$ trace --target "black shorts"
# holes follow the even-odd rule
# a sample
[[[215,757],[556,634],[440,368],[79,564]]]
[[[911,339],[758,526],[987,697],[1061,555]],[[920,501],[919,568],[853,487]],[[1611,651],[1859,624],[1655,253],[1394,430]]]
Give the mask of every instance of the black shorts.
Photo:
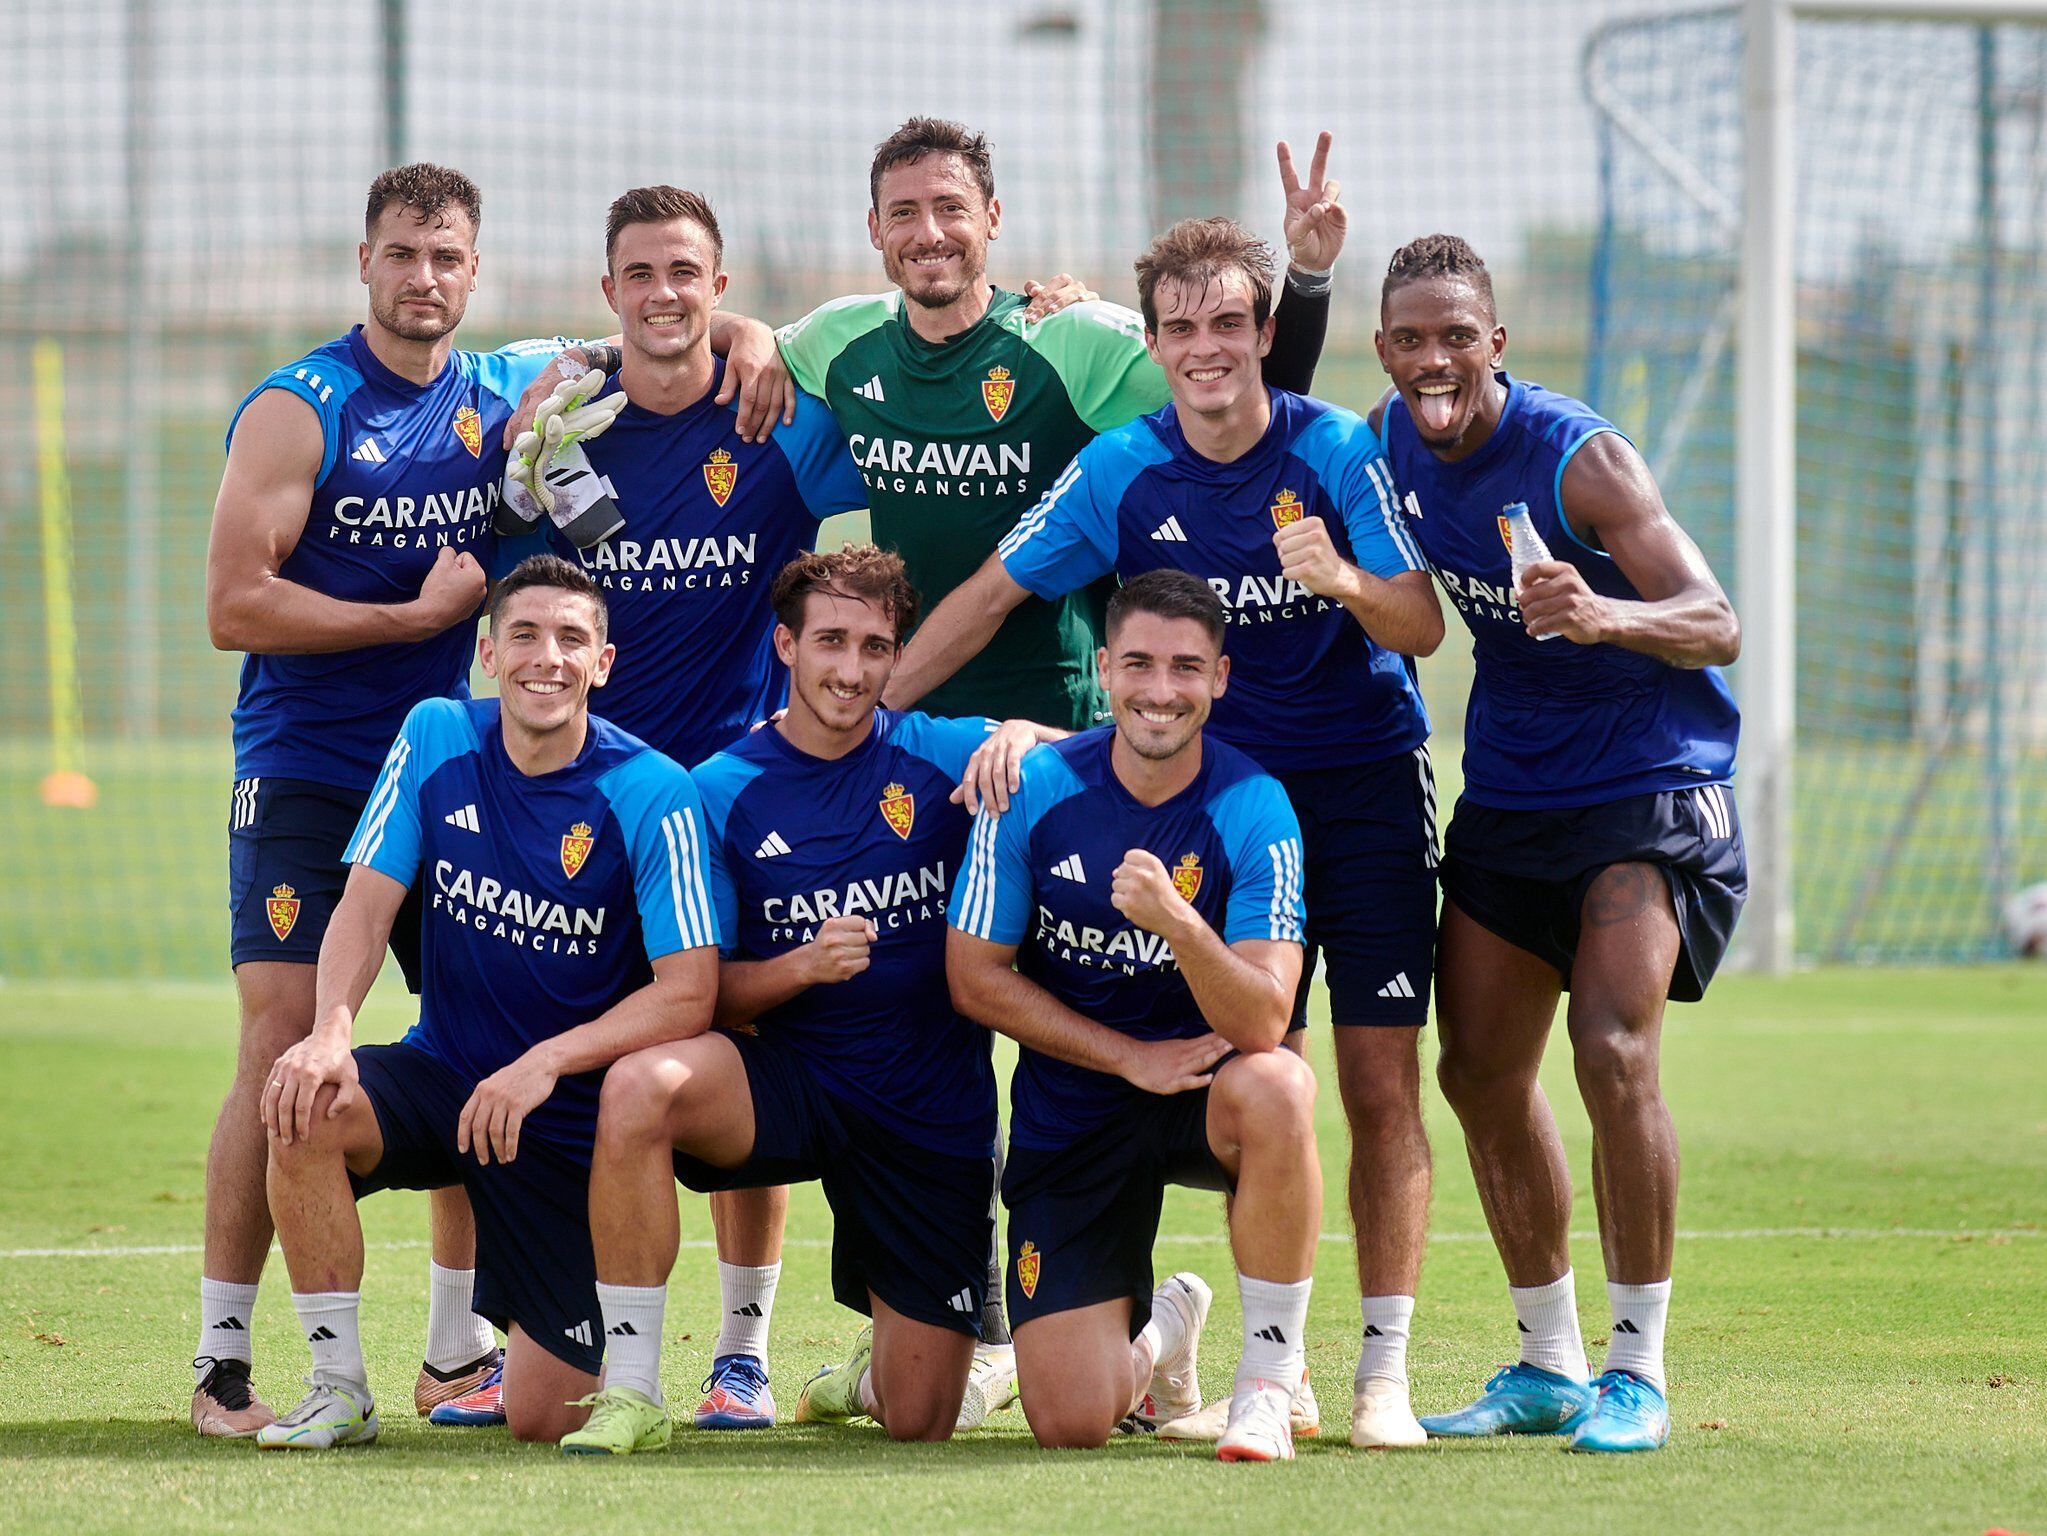
[[[460,1185],[466,1189],[476,1221],[476,1278],[472,1309],[504,1331],[516,1321],[541,1348],[579,1370],[596,1374],[603,1364],[603,1334],[588,1213],[589,1165],[580,1155],[523,1128],[513,1162],[484,1165],[456,1150],[457,1123],[474,1085],[418,1046],[403,1042],[354,1050],[362,1087],[376,1115],[384,1145],[381,1161],[367,1176],[350,1178],[357,1199],[385,1188],[431,1189]]]
[[[988,1276],[995,1171],[994,1156],[959,1156],[920,1148],[819,1084],[799,1051],[768,1038],[731,1033],[746,1073],[755,1117],[755,1145],[746,1163],[724,1170],[679,1152],[674,1157],[677,1179],[696,1192],[776,1186],[818,1180],[833,1214],[832,1282],[835,1299],[851,1310],[871,1316],[870,1291],[892,1310],[917,1321],[979,1338]]]
[[[1449,828],[1443,868],[1444,895],[1483,928],[1555,966],[1567,991],[1580,933],[1582,904],[1591,881],[1610,865],[1637,862],[1659,866],[1670,888],[1682,943],[1667,991],[1671,1001],[1692,1002],[1702,997],[1727,948],[1748,890],[1745,851],[1733,794],[1725,784],[1645,794],[1594,806],[1552,809],[1502,810],[1460,800]]]
[[[1318,950],[1325,960],[1332,1022],[1337,1025],[1420,1025],[1427,1017],[1434,960],[1437,885],[1434,778],[1425,746],[1364,765],[1297,772],[1279,776],[1301,826],[1305,859],[1306,954],[1291,1027],[1304,1028]]]
[[[369,794],[304,780],[252,777],[234,783],[229,832],[229,892],[231,915],[231,966],[255,960],[316,964],[324,934],[350,873],[342,859]],[[395,920],[389,941],[411,991],[418,993],[421,969],[422,888],[415,882]]]
[[[1010,1144],[1001,1189],[1008,1216],[1007,1302],[1012,1329],[1044,1316],[1123,1298],[1132,1301],[1130,1337],[1135,1338],[1149,1316],[1149,1302],[1155,1283],[1151,1258],[1167,1184],[1227,1191],[1231,1182],[1210,1146],[1206,1129],[1208,1088],[1174,1095],[1145,1095],[1105,1125],[1055,1150]]]

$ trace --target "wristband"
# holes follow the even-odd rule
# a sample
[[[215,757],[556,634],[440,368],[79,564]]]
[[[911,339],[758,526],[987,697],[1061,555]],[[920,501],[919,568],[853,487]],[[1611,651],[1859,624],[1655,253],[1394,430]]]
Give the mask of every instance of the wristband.
[[[582,342],[572,350],[580,352],[589,366],[606,375],[616,374],[622,366],[622,351],[619,347],[601,343]]]
[[[1333,268],[1313,272],[1290,264],[1285,275],[1288,288],[1305,298],[1320,297],[1330,292],[1333,284]]]

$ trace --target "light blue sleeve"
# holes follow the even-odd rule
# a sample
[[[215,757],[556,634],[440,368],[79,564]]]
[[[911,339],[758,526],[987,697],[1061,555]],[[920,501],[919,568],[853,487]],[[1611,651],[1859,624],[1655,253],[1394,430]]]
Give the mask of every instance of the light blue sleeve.
[[[939,718],[920,713],[907,713],[897,717],[891,737],[904,750],[932,764],[945,776],[956,781],[964,774],[966,765],[973,752],[997,729],[998,721],[981,717]]]
[[[799,390],[793,423],[776,428],[770,440],[785,456],[805,504],[819,521],[837,514],[867,507],[869,492],[836,419],[822,400]]]
[[[477,749],[477,738],[462,702],[439,698],[422,701],[410,711],[388,754],[342,859],[345,864],[364,864],[410,887],[421,863],[422,827],[419,805],[421,787],[446,761]]]
[[[1119,543],[1117,517],[1119,501],[1141,464],[1133,464],[1131,455],[1116,448],[1121,432],[1099,437],[1084,448],[996,547],[1009,577],[1036,596],[1049,600],[1063,596],[1116,569]]]
[[[315,485],[323,484],[335,467],[342,438],[342,414],[345,401],[362,383],[360,375],[352,368],[320,353],[273,371],[245,396],[235,411],[223,442],[230,448],[241,416],[255,399],[267,390],[279,389],[303,399],[316,412],[322,433],[322,457]]]
[[[728,752],[719,752],[690,771],[699,793],[704,811],[711,896],[722,940],[721,954],[728,958],[737,956],[739,928],[739,900],[726,841],[732,807],[741,791],[759,775],[760,768]]]
[[[1209,806],[1209,814],[1228,851],[1231,868],[1231,890],[1226,909],[1223,939],[1231,944],[1248,939],[1303,943],[1303,846],[1296,816],[1279,782],[1260,773],[1230,786]]]
[[[1039,745],[1023,758],[1018,791],[1011,796],[1010,811],[998,815],[985,808],[974,817],[967,858],[948,905],[948,923],[965,933],[1001,944],[1019,944],[1029,930],[1037,899],[1030,855],[1031,834],[1035,824],[1055,806],[1083,788],[1076,776],[1050,745]]]
[[[650,961],[681,950],[718,946],[720,931],[712,901],[705,815],[696,787],[686,769],[650,748],[607,773],[599,784],[627,838],[645,951]]]
[[[1420,552],[1400,517],[1391,468],[1379,438],[1364,418],[1341,408],[1327,409],[1296,440],[1293,451],[1317,476],[1338,505],[1359,567],[1383,579],[1426,567]]]
[[[576,344],[575,338],[557,337],[516,341],[492,353],[461,353],[467,368],[483,387],[509,404],[516,405],[526,390],[566,347]]]

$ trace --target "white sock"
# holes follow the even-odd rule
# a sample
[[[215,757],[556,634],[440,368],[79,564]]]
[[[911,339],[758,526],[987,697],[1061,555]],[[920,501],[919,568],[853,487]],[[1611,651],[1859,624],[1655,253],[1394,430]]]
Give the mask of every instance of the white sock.
[[[1410,1295],[1361,1296],[1363,1331],[1360,1356],[1354,1379],[1354,1391],[1364,1391],[1370,1385],[1380,1390],[1396,1390],[1405,1395],[1408,1389],[1406,1358],[1415,1301]]]
[[[1625,1285],[1608,1282],[1607,1287],[1614,1323],[1603,1368],[1608,1371],[1624,1369],[1653,1382],[1659,1390],[1665,1390],[1664,1343],[1671,1288],[1671,1280],[1645,1285]]]
[[[314,1293],[292,1293],[292,1303],[311,1349],[314,1378],[349,1385],[367,1392],[367,1375],[362,1353],[359,1324],[360,1291]]]
[[[195,1355],[196,1359],[252,1361],[251,1333],[259,1285],[233,1283],[202,1277],[200,1289],[200,1312],[199,1337]],[[203,1379],[206,1367],[195,1366],[196,1379]]]
[[[604,1384],[608,1387],[628,1387],[640,1392],[659,1405],[666,1402],[660,1387],[660,1360],[666,1296],[666,1286],[639,1287],[607,1284],[600,1281],[596,1285],[605,1333]]]
[[[437,1371],[450,1372],[469,1365],[492,1352],[497,1345],[491,1325],[472,1311],[475,1270],[446,1268],[430,1260],[430,1302],[425,1363]]]
[[[872,1389],[872,1366],[863,1369],[856,1383],[855,1396],[858,1406],[862,1412],[880,1422],[880,1407]]]
[[[713,1350],[713,1359],[743,1354],[760,1360],[765,1370],[767,1364],[769,1326],[782,1264],[758,1266],[729,1265],[721,1259],[718,1263],[719,1281],[723,1319]]]
[[[1258,1378],[1291,1395],[1303,1371],[1305,1321],[1312,1282],[1310,1278],[1290,1283],[1259,1280],[1239,1274],[1238,1282],[1243,1312],[1243,1351],[1236,1375],[1237,1383]]]
[[[1509,1287],[1509,1293],[1518,1321],[1521,1340],[1521,1361],[1582,1383],[1589,1379],[1585,1349],[1576,1308],[1574,1271],[1567,1269],[1560,1279],[1535,1287]]]

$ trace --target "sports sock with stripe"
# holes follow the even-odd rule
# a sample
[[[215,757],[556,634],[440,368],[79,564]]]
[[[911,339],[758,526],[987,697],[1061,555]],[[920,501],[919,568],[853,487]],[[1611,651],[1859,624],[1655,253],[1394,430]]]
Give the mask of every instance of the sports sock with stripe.
[[[450,1269],[430,1260],[430,1300],[425,1363],[436,1371],[451,1372],[475,1362],[493,1351],[497,1344],[490,1324],[472,1311],[475,1269]]]
[[[1305,1321],[1312,1281],[1278,1282],[1255,1279],[1239,1273],[1238,1281],[1243,1313],[1243,1351],[1235,1377],[1239,1383],[1256,1378],[1291,1391],[1302,1375]]]
[[[332,1383],[343,1383],[367,1392],[367,1375],[362,1353],[359,1321],[360,1291],[312,1293],[292,1292],[292,1303],[311,1350],[314,1378]]]
[[[202,1277],[200,1289],[200,1324],[195,1359],[252,1361],[251,1332],[259,1285],[228,1282]],[[204,1378],[209,1367],[195,1365],[195,1385]]]
[[[1520,1361],[1582,1383],[1589,1378],[1584,1344],[1576,1308],[1574,1271],[1567,1269],[1560,1278],[1541,1286],[1508,1288],[1517,1319],[1521,1342]]]
[[[606,1284],[600,1281],[596,1285],[605,1333],[604,1381],[607,1387],[628,1387],[641,1393],[657,1404],[666,1402],[660,1387],[660,1358],[666,1296],[666,1286],[642,1287]]]
[[[760,1266],[734,1265],[718,1260],[722,1321],[712,1352],[714,1359],[735,1355],[753,1356],[767,1367],[769,1327],[781,1270],[781,1262]]]
[[[1614,1321],[1603,1369],[1610,1371],[1624,1369],[1649,1380],[1661,1390],[1665,1390],[1664,1341],[1672,1281],[1667,1280],[1647,1285],[1625,1285],[1608,1282],[1607,1288]]]
[[[1407,1354],[1414,1297],[1401,1295],[1361,1296],[1363,1332],[1360,1355],[1354,1379],[1354,1390],[1408,1390]]]

